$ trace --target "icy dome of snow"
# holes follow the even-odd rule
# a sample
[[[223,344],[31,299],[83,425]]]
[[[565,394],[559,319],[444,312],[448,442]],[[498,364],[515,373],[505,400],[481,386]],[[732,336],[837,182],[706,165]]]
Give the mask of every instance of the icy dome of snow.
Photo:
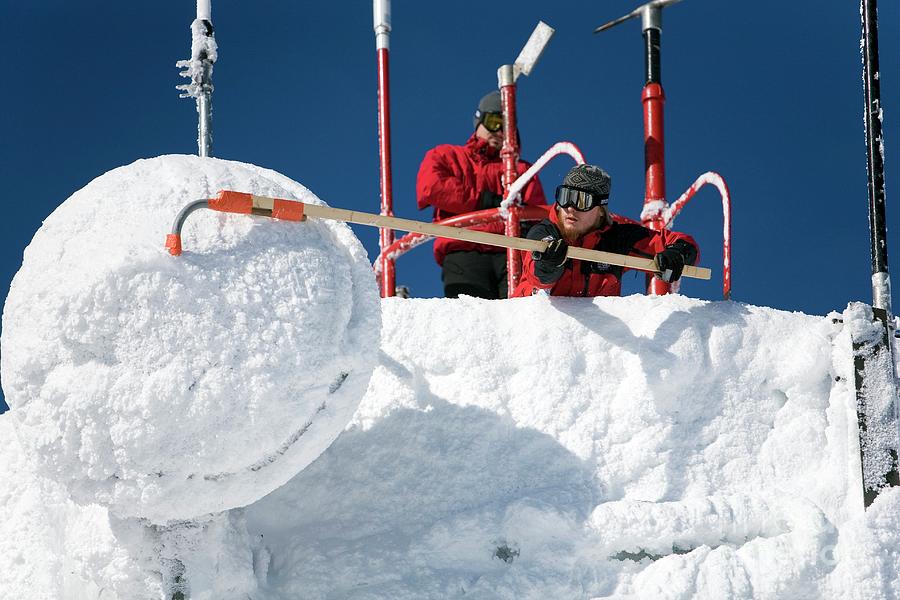
[[[191,599],[253,600],[593,599],[742,600],[823,599],[898,600],[900,592],[900,489],[887,489],[863,511],[851,329],[855,309],[821,318],[732,302],[708,302],[674,296],[582,299],[535,297],[498,301],[471,299],[382,299],[383,326],[377,363],[362,402],[344,432],[320,457],[286,484],[245,508],[162,527],[112,517],[104,507],[74,505],[59,484],[34,475],[16,439],[0,446],[0,555],[7,558],[0,589],[13,597],[142,600],[172,598],[178,590]],[[0,416],[0,438],[9,439],[15,410]]]
[[[364,393],[377,357],[381,316],[377,290],[365,251],[347,225],[318,220],[298,223],[202,210],[190,216],[183,231],[185,254],[172,258],[163,247],[177,212],[190,201],[213,196],[220,188],[322,204],[308,189],[275,172],[243,163],[190,156],[166,156],[134,162],[100,176],[72,196],[47,218],[27,249],[3,310],[1,381],[20,442],[40,474],[62,485],[77,503],[99,503],[120,517],[143,517],[159,523],[247,505],[283,484],[317,457],[346,426]]]

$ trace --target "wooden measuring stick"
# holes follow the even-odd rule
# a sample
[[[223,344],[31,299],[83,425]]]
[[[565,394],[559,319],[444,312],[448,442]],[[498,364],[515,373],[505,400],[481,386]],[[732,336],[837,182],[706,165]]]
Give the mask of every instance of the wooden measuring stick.
[[[310,204],[304,204],[304,214],[309,217],[329,219],[364,225],[394,229],[434,236],[521,250],[543,252],[549,244],[545,241],[510,237],[503,235],[406,219]],[[569,245],[566,256],[569,258],[613,265],[656,273],[660,272],[655,260],[577,247]],[[711,272],[708,268],[685,265],[681,276],[706,280],[711,279]]]
[[[542,240],[533,240],[406,219],[305,203],[297,201],[272,198],[224,190],[215,198],[209,199],[208,207],[216,211],[263,215],[286,220],[303,220],[306,216],[392,229],[513,249],[542,252],[546,250],[548,243]],[[577,247],[569,245],[566,257],[656,273],[660,272],[655,260]],[[682,276],[706,280],[711,278],[711,269],[684,265]]]

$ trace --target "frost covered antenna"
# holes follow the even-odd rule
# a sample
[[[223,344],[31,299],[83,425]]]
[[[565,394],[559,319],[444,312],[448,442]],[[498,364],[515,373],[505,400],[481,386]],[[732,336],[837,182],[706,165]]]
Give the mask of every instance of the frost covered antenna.
[[[198,125],[198,154],[202,157],[210,156],[212,144],[212,112],[211,97],[213,89],[212,80],[213,66],[217,57],[217,50],[211,18],[211,0],[197,0],[197,18],[191,23],[192,39],[190,59],[176,62],[176,67],[184,69],[179,75],[190,79],[190,83],[180,85],[176,88],[183,91],[181,98],[195,98],[199,120]]]

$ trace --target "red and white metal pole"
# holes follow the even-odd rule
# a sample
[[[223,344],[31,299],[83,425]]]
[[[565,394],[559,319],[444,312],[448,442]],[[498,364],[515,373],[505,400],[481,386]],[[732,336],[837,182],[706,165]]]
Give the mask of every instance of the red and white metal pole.
[[[498,85],[501,95],[501,103],[504,120],[503,130],[504,139],[500,154],[503,164],[504,206],[506,210],[505,227],[505,235],[512,237],[519,237],[521,232],[520,223],[522,208],[514,197],[518,192],[511,194],[509,190],[518,177],[518,164],[520,153],[518,136],[516,94],[517,90],[516,81],[520,75],[529,75],[555,32],[553,28],[540,20],[513,64],[501,66],[498,70]],[[507,272],[509,293],[513,292],[518,283],[521,272],[521,258],[518,252],[510,250],[507,253]]]
[[[389,74],[389,54],[391,23],[391,13],[390,0],[373,0],[374,29],[376,36],[376,47],[378,71],[378,130],[380,165],[380,186],[381,206],[380,215],[393,216],[392,193]],[[382,228],[379,231],[379,244],[382,255],[382,263],[379,270],[381,274],[379,284],[382,298],[394,296],[396,288],[394,260],[384,256],[384,250],[394,243],[394,233],[392,229]]]
[[[498,71],[498,82],[500,87],[504,138],[500,154],[503,164],[503,184],[506,198],[509,198],[509,189],[518,177],[517,168],[520,152],[517,127],[515,74],[513,65],[504,65]],[[518,284],[521,271],[521,261],[519,252],[512,250],[507,251],[507,267],[509,294],[513,291]],[[509,204],[505,224],[505,234],[509,237],[519,237],[521,229],[519,219],[520,208],[514,204]]]

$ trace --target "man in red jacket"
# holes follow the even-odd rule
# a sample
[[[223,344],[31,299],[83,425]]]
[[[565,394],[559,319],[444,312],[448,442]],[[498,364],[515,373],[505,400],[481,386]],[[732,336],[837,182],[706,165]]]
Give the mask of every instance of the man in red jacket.
[[[503,197],[501,177],[504,168],[499,154],[503,141],[503,121],[500,94],[495,90],[482,98],[473,118],[474,133],[464,145],[439,145],[426,153],[417,175],[417,202],[420,210],[430,206],[434,209],[433,220],[437,221],[463,213],[499,207]],[[442,278],[445,297],[457,297],[462,294],[491,299],[507,298],[506,250],[502,248],[469,242],[438,238],[434,242],[434,252],[437,263],[442,266]],[[524,203],[530,205],[546,204],[546,200],[540,183],[536,177],[527,184],[522,193]],[[503,221],[471,228],[494,233],[504,233]],[[517,170],[520,175],[531,165],[519,160]]]
[[[560,296],[615,296],[621,293],[621,277],[626,268],[565,258],[568,245],[655,259],[664,280],[672,283],[679,279],[685,265],[694,265],[699,256],[698,246],[691,236],[676,232],[666,232],[665,236],[636,223],[614,220],[607,209],[611,179],[603,169],[590,165],[578,165],[570,170],[556,191],[556,202],[549,212],[549,217],[531,228],[527,238],[548,241],[548,248],[543,252],[524,253],[522,279],[512,295],[518,297],[542,293]]]

